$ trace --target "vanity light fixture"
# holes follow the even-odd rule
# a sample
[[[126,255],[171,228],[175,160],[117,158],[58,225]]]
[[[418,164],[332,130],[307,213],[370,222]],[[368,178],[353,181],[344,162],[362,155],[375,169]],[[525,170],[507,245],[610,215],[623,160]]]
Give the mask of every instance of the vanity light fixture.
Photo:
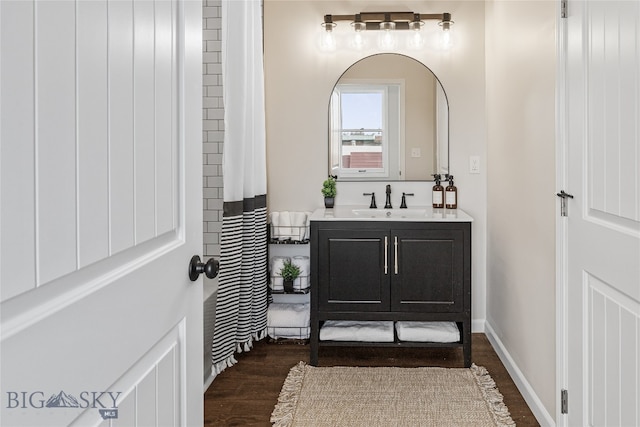
[[[409,48],[420,48],[423,44],[421,32],[426,20],[436,20],[443,31],[443,45],[450,45],[449,31],[453,23],[450,13],[428,14],[409,12],[361,12],[354,15],[325,15],[322,25],[324,29],[320,42],[321,50],[334,50],[337,46],[334,30],[338,21],[349,21],[354,31],[353,40],[349,43],[353,48],[361,49],[366,43],[364,36],[364,31],[379,31],[378,44],[382,50],[394,50],[397,45],[396,30],[410,30],[414,32],[408,39]]]

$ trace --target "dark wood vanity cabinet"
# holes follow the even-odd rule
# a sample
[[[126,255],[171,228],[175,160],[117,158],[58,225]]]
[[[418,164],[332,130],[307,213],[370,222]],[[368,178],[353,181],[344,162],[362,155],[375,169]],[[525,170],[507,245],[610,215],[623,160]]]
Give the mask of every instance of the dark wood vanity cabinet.
[[[318,346],[323,345],[429,346],[454,346],[463,347],[465,366],[471,366],[471,222],[397,222],[375,221],[311,221],[311,364],[316,365],[318,361]],[[408,342],[378,343],[319,341],[320,326],[326,320],[446,321],[456,322],[461,332],[461,342],[444,344],[423,342]]]

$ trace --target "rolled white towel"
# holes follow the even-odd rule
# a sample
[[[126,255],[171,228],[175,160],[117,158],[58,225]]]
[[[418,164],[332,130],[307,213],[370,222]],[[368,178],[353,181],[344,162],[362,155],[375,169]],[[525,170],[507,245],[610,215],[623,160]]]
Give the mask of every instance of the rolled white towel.
[[[285,261],[290,260],[290,257],[279,256],[275,256],[270,259],[271,279],[271,284],[270,286],[273,291],[284,291],[284,281],[280,273]]]
[[[307,216],[305,212],[290,212],[290,214],[292,225],[292,239],[301,241],[304,240],[306,232],[306,222]]]
[[[270,215],[270,220],[272,229],[271,236],[271,237],[275,239],[280,239],[281,235],[279,227],[279,223],[280,213],[278,212],[271,212]]]
[[[300,273],[299,277],[294,280],[294,290],[303,290],[308,288],[309,286],[310,264],[310,260],[308,256],[294,256],[291,262],[300,268]]]
[[[284,265],[285,261],[290,261],[290,258],[285,256],[274,256],[273,258],[272,256],[270,263],[271,275],[274,276],[281,276],[280,272]]]
[[[280,239],[288,239],[292,238],[292,230],[291,226],[292,224],[290,212],[286,211],[281,211],[279,214],[279,223],[278,228],[279,226]]]

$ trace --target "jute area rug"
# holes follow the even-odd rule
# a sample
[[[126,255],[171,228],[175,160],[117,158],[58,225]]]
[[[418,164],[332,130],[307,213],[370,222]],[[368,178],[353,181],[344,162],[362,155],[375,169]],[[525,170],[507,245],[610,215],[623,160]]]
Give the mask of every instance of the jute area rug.
[[[421,426],[454,427],[515,426],[496,386],[486,369],[473,365],[470,369],[452,368],[340,367],[314,367],[301,362],[290,370],[283,386],[276,406],[270,418],[275,427],[294,426],[309,427],[332,426],[365,427]]]

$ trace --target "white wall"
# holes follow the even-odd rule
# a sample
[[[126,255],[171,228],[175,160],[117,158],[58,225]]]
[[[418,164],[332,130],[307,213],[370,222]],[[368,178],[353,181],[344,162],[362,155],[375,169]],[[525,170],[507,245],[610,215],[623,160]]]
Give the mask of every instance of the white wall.
[[[459,194],[459,207],[474,217],[473,232],[473,323],[481,327],[485,318],[486,240],[486,176],[483,169],[480,175],[468,175],[469,155],[478,155],[484,167],[486,156],[485,68],[484,49],[484,1],[455,1],[437,2],[415,1],[297,1],[265,0],[265,74],[268,178],[268,205],[270,210],[312,210],[322,206],[321,185],[328,172],[328,101],[333,86],[344,70],[359,59],[379,51],[371,48],[363,52],[341,49],[332,53],[320,52],[315,46],[324,14],[353,14],[361,11],[404,10],[426,13],[451,12],[454,20],[454,47],[448,52],[426,49],[415,52],[400,49],[396,51],[413,57],[427,65],[440,79],[449,98],[451,129],[451,173],[455,175]],[[341,187],[351,183],[339,183],[336,203],[340,203]],[[394,184],[394,195],[402,191],[402,184]],[[425,196],[431,185],[424,185]],[[369,202],[363,199],[363,207]]]
[[[534,399],[539,399],[547,413],[536,413],[538,419],[554,417],[556,404],[555,373],[555,218],[557,214],[555,206],[555,85],[556,62],[555,41],[556,5],[554,1],[494,1],[487,1],[487,70],[488,186],[487,299],[487,324],[521,374]],[[530,407],[537,403],[529,400]]]

